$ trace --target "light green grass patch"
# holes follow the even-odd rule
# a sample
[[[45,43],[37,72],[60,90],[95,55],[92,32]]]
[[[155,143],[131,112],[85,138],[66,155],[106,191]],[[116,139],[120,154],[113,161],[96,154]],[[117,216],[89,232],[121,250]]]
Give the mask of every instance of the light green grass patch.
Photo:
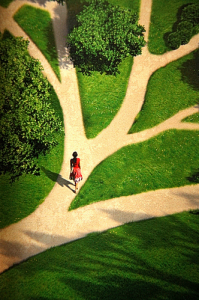
[[[84,75],[78,71],[77,74],[79,85],[79,89],[81,100],[84,123],[86,134],[88,138],[94,138],[98,133],[109,125],[115,115],[118,111],[124,99],[131,70],[133,58],[129,57],[124,60],[121,64],[119,69],[121,73],[116,76],[101,74],[98,72],[94,72],[94,74],[90,76]]]
[[[153,190],[176,187],[193,184],[191,177],[199,164],[199,158],[198,154],[199,144],[199,131],[185,131],[169,130],[147,141],[125,147],[121,149],[106,159],[95,168],[71,204],[69,210],[72,210],[82,206],[88,205],[92,203],[118,197],[136,194]]]
[[[187,55],[176,61],[170,63],[165,67],[158,69],[151,77],[148,84],[144,103],[142,109],[136,119],[129,132],[130,133],[138,132],[152,127],[157,125],[176,114],[179,111],[199,103],[199,85],[197,69],[199,54],[199,49]]]
[[[198,241],[199,229],[199,214],[184,213],[133,223],[114,228],[102,233],[93,233],[82,239],[46,251],[29,259],[19,265],[15,266],[0,276],[0,288],[1,300],[39,300],[69,299],[82,300],[101,299],[105,300],[128,299],[161,300],[180,300],[184,299],[197,300],[199,295],[198,291],[199,279],[198,273],[199,263],[199,245]],[[112,217],[117,219],[114,213]]]
[[[151,21],[149,35],[149,42],[148,46],[151,53],[156,54],[162,54],[166,52],[171,50],[167,45],[166,40],[167,42],[168,33],[171,33],[173,27],[179,19],[182,9],[186,5],[192,3],[198,4],[198,0],[191,0],[193,1],[187,0],[152,0],[152,6]]]
[[[188,122],[199,123],[199,113],[196,113],[184,119],[183,122]]]
[[[52,21],[49,12],[44,10],[33,7],[29,5],[24,5],[19,10],[14,16],[15,20],[19,25],[28,35],[41,51],[46,58],[50,64],[55,73],[59,80],[61,80],[60,76],[60,72],[58,58],[55,41]]]

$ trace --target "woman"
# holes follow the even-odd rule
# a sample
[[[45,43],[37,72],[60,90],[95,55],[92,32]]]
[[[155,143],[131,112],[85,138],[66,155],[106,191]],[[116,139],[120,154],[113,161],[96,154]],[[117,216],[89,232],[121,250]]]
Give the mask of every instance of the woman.
[[[72,153],[73,157],[70,161],[70,179],[73,180],[74,180],[75,184],[75,194],[78,189],[78,182],[82,180],[83,178],[81,172],[80,162],[80,158],[77,158],[78,155],[76,151]]]

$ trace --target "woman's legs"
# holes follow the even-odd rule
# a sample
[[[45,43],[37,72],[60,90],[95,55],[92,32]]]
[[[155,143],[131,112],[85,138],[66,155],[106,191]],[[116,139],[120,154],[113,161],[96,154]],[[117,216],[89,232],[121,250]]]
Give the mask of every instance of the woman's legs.
[[[75,182],[75,194],[78,189],[78,182]]]

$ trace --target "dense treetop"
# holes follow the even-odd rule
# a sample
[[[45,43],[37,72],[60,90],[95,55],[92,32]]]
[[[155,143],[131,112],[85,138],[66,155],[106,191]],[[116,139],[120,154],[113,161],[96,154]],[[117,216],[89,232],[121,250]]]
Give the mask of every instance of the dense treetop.
[[[68,36],[68,41],[70,48],[70,54],[75,65],[83,72],[87,74],[93,71],[105,72],[108,74],[116,74],[118,71],[118,66],[123,59],[129,55],[134,56],[141,54],[141,50],[145,43],[143,34],[145,30],[144,27],[138,24],[138,18],[137,14],[128,9],[113,5],[103,0],[93,0],[89,5],[85,6],[82,12],[77,17],[77,25]]]
[[[42,67],[39,61],[30,56],[27,49],[28,45],[28,41],[21,38],[10,37],[0,40],[0,76],[1,80],[0,87],[1,100],[0,105],[0,173],[10,172],[12,179],[25,173],[38,174],[39,170],[37,164],[37,158],[39,154],[44,154],[52,148],[56,143],[54,136],[56,131],[60,131],[62,126],[50,104],[50,86],[47,80],[42,73]]]

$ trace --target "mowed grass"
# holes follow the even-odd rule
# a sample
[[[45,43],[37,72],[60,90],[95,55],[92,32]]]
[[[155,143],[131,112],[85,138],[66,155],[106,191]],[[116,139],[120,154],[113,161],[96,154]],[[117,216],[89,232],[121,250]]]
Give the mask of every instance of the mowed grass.
[[[176,187],[193,184],[194,182],[191,178],[197,167],[199,167],[199,158],[198,154],[199,144],[199,131],[185,131],[169,130],[147,141],[125,147],[121,149],[106,159],[95,168],[71,204],[69,210],[70,210],[96,202],[122,196],[126,196],[159,189]]]
[[[161,68],[154,73],[151,77],[148,84],[145,99],[142,109],[138,115],[136,120],[132,126],[129,132],[130,133],[138,132],[152,127],[164,121],[174,115],[179,111],[191,106],[199,103],[199,83],[198,78],[199,56],[199,50],[196,50],[188,55],[170,63],[165,67]]]
[[[191,0],[193,1],[187,0],[153,0],[151,17],[151,21],[149,35],[149,40],[148,47],[150,52],[154,54],[162,54],[166,52],[171,50],[167,44],[167,40],[168,34],[172,32],[172,28],[175,27],[179,20],[182,10],[182,8],[188,4],[199,4],[198,0]]]
[[[63,159],[64,143],[64,133],[59,134],[55,138],[59,144],[54,148],[52,149],[50,153],[45,156],[39,156],[39,166],[41,169],[41,176],[28,175],[24,175],[20,177],[20,179],[11,184],[8,174],[0,176],[0,187],[1,185],[0,194],[0,228],[2,228],[18,221],[24,218],[30,214],[35,210],[38,205],[42,203],[53,187],[59,173]],[[55,109],[56,113],[60,118],[63,121],[62,109],[61,108],[56,94],[51,87],[51,106]],[[47,176],[47,174],[51,176]]]
[[[199,113],[196,113],[188,117],[183,120],[184,122],[188,122],[199,123]]]
[[[128,57],[121,63],[120,68],[120,72],[117,76],[101,74],[98,72],[94,72],[94,74],[90,76],[86,76],[79,72],[77,72],[82,109],[84,124],[87,138],[94,138],[102,130],[108,126],[120,108],[122,103],[125,96],[128,83],[128,79],[130,74],[133,60],[132,57]]]
[[[134,299],[155,300],[180,300],[184,299],[199,300],[199,255],[199,215],[195,213],[184,212],[184,213],[127,224],[101,233],[93,233],[84,238],[46,251],[1,274],[0,279],[0,292],[2,300],[41,300],[64,299],[87,300],[91,299],[124,300]]]
[[[98,72],[93,72],[91,76],[85,75],[79,72],[77,72],[82,109],[85,130],[87,138],[93,138],[97,136],[100,132],[110,124],[112,120],[119,110],[125,96],[133,61],[133,57],[128,57],[121,63],[119,69],[120,73],[117,76],[101,74]],[[118,5],[133,10],[139,14],[140,1],[136,0],[137,1],[122,0],[124,1],[113,0],[109,0],[110,4]]]
[[[37,46],[39,48],[50,64],[56,75],[61,82],[59,65],[58,58],[55,41],[52,21],[49,12],[28,5],[24,5],[19,10],[14,16],[15,20]]]

